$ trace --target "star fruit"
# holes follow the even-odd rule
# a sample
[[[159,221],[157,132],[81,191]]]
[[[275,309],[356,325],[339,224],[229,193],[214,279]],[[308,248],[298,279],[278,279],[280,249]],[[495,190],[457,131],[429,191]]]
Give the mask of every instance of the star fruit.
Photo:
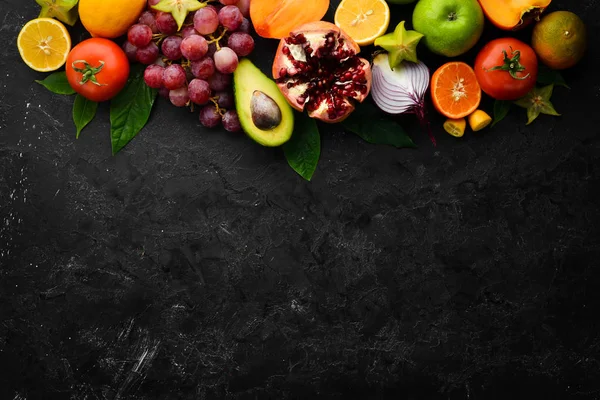
[[[418,62],[416,49],[419,42],[424,35],[416,31],[412,30],[407,31],[405,28],[405,21],[401,21],[396,27],[394,32],[384,35],[376,39],[374,43],[375,45],[383,48],[389,53],[388,57],[390,68],[392,69],[400,64],[404,60],[416,63]]]
[[[54,18],[66,24],[72,26],[78,21],[78,11],[76,6],[79,0],[35,0],[42,7],[38,18]]]
[[[178,25],[178,29],[180,30],[187,16],[188,12],[195,11],[206,6],[206,4],[202,3],[197,0],[162,0],[157,4],[152,6],[153,9],[171,14],[177,23]]]
[[[541,88],[536,87],[533,89],[526,95],[522,98],[514,102],[518,106],[527,109],[528,120],[527,125],[531,123],[541,114],[556,116],[560,116],[550,101],[553,89],[553,85],[549,85]]]

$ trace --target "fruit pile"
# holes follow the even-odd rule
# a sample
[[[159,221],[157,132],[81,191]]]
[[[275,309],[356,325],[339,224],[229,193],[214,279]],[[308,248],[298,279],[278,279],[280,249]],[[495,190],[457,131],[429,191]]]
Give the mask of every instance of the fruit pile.
[[[39,82],[57,94],[77,94],[73,111],[77,135],[94,116],[97,102],[110,101],[113,154],[127,144],[145,125],[158,93],[176,107],[186,107],[198,112],[200,124],[209,128],[220,126],[231,132],[242,131],[262,146],[282,146],[289,164],[307,180],[313,175],[320,151],[317,121],[336,123],[370,141],[400,146],[412,145],[410,138],[390,138],[387,133],[396,122],[385,122],[369,125],[365,118],[383,121],[389,115],[415,113],[435,144],[426,113],[429,93],[434,109],[448,119],[442,126],[451,136],[462,137],[468,124],[474,132],[487,127],[493,120],[480,106],[484,94],[496,100],[494,118],[497,123],[513,104],[527,109],[528,125],[541,114],[558,115],[550,101],[554,83],[561,83],[558,70],[569,68],[581,61],[587,46],[585,26],[579,17],[569,11],[544,12],[552,0],[386,0],[396,4],[417,3],[412,8],[412,31],[403,20],[390,32],[390,8],[385,0],[342,0],[336,10],[333,23],[322,20],[330,6],[329,0],[315,0],[309,4],[294,0],[36,0],[42,7],[39,18],[26,23],[18,37],[18,48],[25,63],[34,70],[44,72],[60,70]],[[423,48],[439,57],[457,58],[478,44],[487,20],[508,34],[483,45],[472,66],[459,60],[446,60],[432,75],[417,55],[417,48]],[[252,34],[279,41],[269,78],[249,60],[256,44]],[[92,37],[71,48],[71,36],[63,23],[73,26],[79,20]],[[510,33],[534,23],[530,45],[512,37]],[[380,112],[372,112],[369,97]],[[546,67],[546,80],[538,78]],[[554,78],[547,82],[548,70]]]

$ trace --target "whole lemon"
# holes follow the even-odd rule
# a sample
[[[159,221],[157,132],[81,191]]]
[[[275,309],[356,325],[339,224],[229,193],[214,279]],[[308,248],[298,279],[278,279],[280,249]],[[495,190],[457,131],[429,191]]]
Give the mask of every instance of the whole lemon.
[[[129,27],[135,23],[147,5],[147,0],[79,0],[79,14],[81,22],[89,33],[95,37],[112,38],[116,38],[126,33]]]

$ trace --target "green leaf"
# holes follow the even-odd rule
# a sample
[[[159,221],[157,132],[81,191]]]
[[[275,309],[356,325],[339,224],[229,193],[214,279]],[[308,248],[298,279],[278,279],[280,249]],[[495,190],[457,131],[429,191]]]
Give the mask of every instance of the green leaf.
[[[374,106],[368,103],[363,103],[356,107],[354,112],[341,123],[344,128],[356,134],[369,143],[391,145],[399,148],[408,147],[413,148],[417,147],[401,126]]]
[[[52,92],[57,94],[66,95],[70,95],[75,94],[75,90],[72,88],[68,82],[65,71],[60,71],[51,74],[41,81],[39,80],[34,81],[42,85]]]
[[[505,118],[508,114],[511,108],[511,102],[509,101],[500,100],[496,100],[494,104],[494,120],[491,126],[492,127]]]
[[[88,123],[92,121],[95,116],[98,104],[78,94],[75,99],[73,107],[73,120],[75,124],[77,130],[76,135],[77,140],[82,130]]]
[[[319,130],[315,120],[303,114],[296,113],[294,131],[291,139],[282,145],[284,153],[289,165],[301,176],[306,180],[310,181],[316,169],[319,160],[321,143]]]
[[[537,83],[541,85],[550,85],[552,84],[558,86],[562,86],[566,88],[570,88],[562,76],[558,71],[550,69],[548,66],[540,65],[538,70]]]
[[[143,77],[144,65],[138,65],[131,68],[131,73],[127,84],[123,90],[115,97],[111,100],[110,109],[111,133],[112,152],[114,156],[138,134],[148,121],[157,93],[157,91],[148,87],[145,83]]]

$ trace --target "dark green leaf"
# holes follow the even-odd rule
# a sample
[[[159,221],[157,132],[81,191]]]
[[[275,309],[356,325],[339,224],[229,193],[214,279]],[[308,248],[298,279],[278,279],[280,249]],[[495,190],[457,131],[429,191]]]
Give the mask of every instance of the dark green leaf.
[[[542,65],[541,64],[538,70],[537,83],[541,85],[548,85],[552,84],[558,86],[562,86],[566,88],[570,88],[562,76],[558,71],[550,69],[549,67]]]
[[[110,109],[111,135],[112,151],[113,155],[117,153],[135,137],[148,121],[157,93],[157,91],[148,87],[145,83],[143,78],[144,66],[140,65],[132,67],[128,83],[122,91],[115,97],[111,100]]]
[[[494,118],[493,122],[491,126],[492,127],[495,125],[507,116],[511,108],[511,104],[512,104],[510,101],[496,100],[494,104]]]
[[[303,114],[295,113],[295,123],[293,135],[289,141],[283,144],[283,150],[289,165],[300,175],[305,179],[310,181],[317,166],[320,155],[320,134],[315,120]]]
[[[75,99],[73,107],[73,120],[75,124],[77,130],[76,134],[76,138],[79,138],[80,133],[87,124],[92,121],[96,113],[98,103],[89,100],[82,96],[78,94]]]
[[[52,92],[58,94],[66,95],[70,95],[75,94],[75,92],[68,82],[65,71],[60,71],[51,74],[41,81],[39,80],[34,81],[42,85]]]
[[[369,143],[391,145],[399,148],[406,147],[416,147],[412,140],[398,123],[380,111],[374,106],[368,103],[364,103],[359,105],[353,113],[341,123],[344,128],[356,134]]]

